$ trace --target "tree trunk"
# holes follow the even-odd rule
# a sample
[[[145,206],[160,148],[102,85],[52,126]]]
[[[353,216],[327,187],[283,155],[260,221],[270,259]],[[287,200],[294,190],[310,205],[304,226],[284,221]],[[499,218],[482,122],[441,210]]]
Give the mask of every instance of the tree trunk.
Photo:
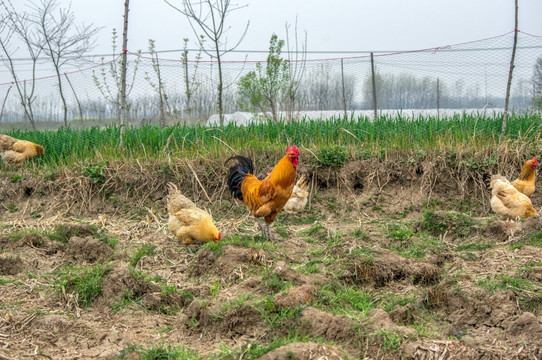
[[[376,76],[374,64],[374,59],[372,51],[370,55],[371,60],[372,80],[373,103],[374,113],[374,120],[377,120],[378,115],[377,106],[377,100],[376,81]]]
[[[188,70],[188,52],[186,49],[184,52],[184,71],[185,75],[186,95],[186,112],[188,115],[188,117],[190,120],[192,111],[191,106],[191,94],[189,77]]]
[[[218,65],[219,81],[217,90],[218,92],[218,103],[219,111],[220,127],[222,128],[224,125],[223,101],[223,82],[222,71],[220,54],[218,41],[215,42],[216,53]]]
[[[73,93],[78,106],[79,113],[80,117],[80,120],[83,120],[83,116],[82,107],[80,102],[78,98],[74,88],[67,74],[68,73],[64,73],[65,76],[71,89]]]
[[[120,147],[123,147],[123,137],[125,132],[126,122],[126,83],[127,61],[127,44],[128,20],[129,4],[129,0],[125,0],[124,9],[124,18],[123,35],[122,52],[121,75],[121,79],[120,100],[121,104],[120,113],[120,141],[119,143]]]
[[[506,131],[509,105],[509,101],[512,83],[513,70],[515,66],[515,58],[517,46],[517,39],[519,30],[518,29],[518,0],[515,0],[515,18],[514,39],[511,59],[507,86],[505,100],[505,105],[501,133],[501,137],[504,137]]]
[[[343,59],[341,59],[341,72],[342,90],[342,97],[344,112],[344,118],[347,119],[347,105],[345,88],[344,73]]]
[[[57,76],[59,89],[59,93],[63,104],[63,119],[65,128],[68,128],[67,117],[67,105],[63,92],[62,85],[62,81],[61,77],[60,70],[57,63],[55,61],[54,65]]]
[[[6,101],[11,90],[13,85],[11,85],[8,89],[4,98],[1,109],[0,110],[0,122],[1,122],[3,115],[4,110]]]

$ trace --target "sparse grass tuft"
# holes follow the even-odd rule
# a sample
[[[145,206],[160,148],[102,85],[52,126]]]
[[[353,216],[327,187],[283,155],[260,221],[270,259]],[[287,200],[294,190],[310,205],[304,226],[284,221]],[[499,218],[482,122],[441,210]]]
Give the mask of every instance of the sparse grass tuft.
[[[86,267],[73,267],[69,266],[58,269],[55,273],[56,278],[54,282],[54,287],[60,295],[72,293],[75,294],[79,305],[85,308],[90,306],[94,299],[101,295],[103,291],[102,287],[103,281],[103,277],[109,270],[108,266],[103,264],[97,264],[97,265]]]
[[[135,267],[143,256],[151,256],[155,255],[156,251],[156,247],[153,244],[149,243],[145,243],[138,248],[132,256],[130,260],[130,266]]]
[[[184,346],[175,347],[171,346],[164,346],[148,348],[149,349],[138,346],[131,346],[121,351],[119,355],[114,358],[117,359],[125,359],[129,357],[130,359],[134,358],[132,354],[137,354],[137,358],[140,360],[162,360],[160,359],[169,360],[198,360],[203,358],[194,351]]]
[[[464,213],[459,213],[454,211],[450,211],[443,213],[436,213],[428,210],[424,215],[423,219],[420,224],[421,229],[426,231],[436,236],[443,235],[448,232],[453,232],[456,236],[463,237],[469,236],[472,231],[476,229],[475,226],[480,224],[473,220],[472,216]]]

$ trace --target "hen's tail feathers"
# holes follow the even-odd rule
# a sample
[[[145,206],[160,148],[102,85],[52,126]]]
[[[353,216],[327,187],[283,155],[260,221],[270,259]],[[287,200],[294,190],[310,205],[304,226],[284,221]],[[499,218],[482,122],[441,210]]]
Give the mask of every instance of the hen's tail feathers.
[[[227,163],[231,160],[235,160],[235,164],[230,167],[228,173],[227,181],[229,189],[233,196],[239,200],[243,200],[243,195],[241,190],[241,186],[247,174],[254,174],[254,167],[252,159],[249,157],[239,155],[228,158],[225,163]]]
[[[168,211],[170,214],[174,214],[182,209],[192,208],[196,207],[194,203],[183,195],[175,184],[171,182],[167,184],[168,190],[168,196],[167,201]]]

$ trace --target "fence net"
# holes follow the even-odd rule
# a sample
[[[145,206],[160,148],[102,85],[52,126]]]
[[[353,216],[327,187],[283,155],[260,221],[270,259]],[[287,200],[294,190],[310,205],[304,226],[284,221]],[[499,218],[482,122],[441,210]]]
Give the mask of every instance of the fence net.
[[[277,99],[277,113],[288,117],[306,114],[314,117],[363,111],[372,114],[375,93],[377,110],[398,110],[423,109],[430,111],[449,109],[498,109],[504,106],[514,36],[512,32],[497,37],[465,43],[422,50],[374,54],[374,73],[369,55],[289,62],[290,85],[295,84],[295,91]],[[56,75],[28,76],[29,71],[18,73],[19,82],[9,81],[0,84],[0,127],[31,128],[31,118],[37,128],[53,128],[64,125],[64,119],[72,126],[90,126],[117,123],[119,112],[120,54],[93,64],[85,63],[77,64],[79,70],[62,73],[59,79]],[[185,57],[170,58],[164,53],[150,55],[128,52],[127,97],[129,123],[135,125],[144,123],[159,124],[161,119],[168,124],[180,122],[190,124],[216,122],[218,109],[218,62],[209,60],[196,60],[197,53],[188,52]],[[535,65],[542,57],[542,37],[519,32],[510,102],[512,110],[526,110],[532,107],[540,93],[536,86]],[[223,107],[225,115],[250,110],[240,105],[239,81],[259,66],[265,70],[267,64],[253,61],[226,61],[221,63],[223,79]],[[15,63],[15,69],[30,65],[26,60]],[[39,69],[36,74],[43,75],[44,71]],[[4,69],[3,74],[9,76],[9,72]]]

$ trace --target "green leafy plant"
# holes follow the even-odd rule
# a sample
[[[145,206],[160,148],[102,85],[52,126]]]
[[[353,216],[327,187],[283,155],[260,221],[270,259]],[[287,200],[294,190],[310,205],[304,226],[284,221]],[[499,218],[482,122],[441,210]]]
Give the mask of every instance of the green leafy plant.
[[[84,168],[84,174],[91,179],[94,184],[101,184],[105,183],[106,179],[103,168],[98,166],[96,166],[88,165],[88,166]]]
[[[346,160],[347,156],[346,148],[343,146],[334,145],[329,147],[323,147],[319,149],[315,165],[317,167],[323,167],[328,166],[337,168],[343,166]]]

